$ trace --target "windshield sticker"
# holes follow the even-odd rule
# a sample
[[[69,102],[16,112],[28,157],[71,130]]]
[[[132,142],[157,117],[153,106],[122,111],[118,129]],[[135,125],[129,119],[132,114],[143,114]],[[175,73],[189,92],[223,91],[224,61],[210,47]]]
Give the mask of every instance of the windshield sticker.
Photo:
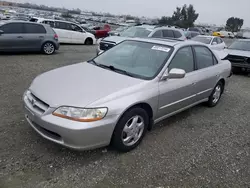
[[[167,47],[157,46],[153,46],[151,49],[160,51],[169,52],[170,50],[171,49]]]

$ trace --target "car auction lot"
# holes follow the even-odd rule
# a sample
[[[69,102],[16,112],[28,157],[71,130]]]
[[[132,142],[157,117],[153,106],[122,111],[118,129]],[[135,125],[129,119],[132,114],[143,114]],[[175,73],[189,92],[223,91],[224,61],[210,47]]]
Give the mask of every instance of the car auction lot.
[[[231,80],[219,104],[214,108],[208,108],[204,105],[200,105],[168,119],[158,124],[147,134],[142,143],[138,148],[128,153],[119,153],[108,147],[90,151],[73,151],[53,143],[44,139],[33,130],[25,120],[23,112],[22,95],[34,78],[39,74],[49,70],[63,66],[85,61],[95,56],[96,46],[68,45],[62,45],[59,51],[54,55],[49,56],[38,54],[0,54],[0,61],[0,139],[0,188],[12,187],[49,188],[90,187],[103,188],[126,187],[130,188],[159,187],[249,187],[250,183],[250,103],[250,89],[249,78],[245,75],[234,75]],[[102,82],[102,75],[93,75],[93,79],[98,79]],[[64,75],[69,77],[72,75]]]

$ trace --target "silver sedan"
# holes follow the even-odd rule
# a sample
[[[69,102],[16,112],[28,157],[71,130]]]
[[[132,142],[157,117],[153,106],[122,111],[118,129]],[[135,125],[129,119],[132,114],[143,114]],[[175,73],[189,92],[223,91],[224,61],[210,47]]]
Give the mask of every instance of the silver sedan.
[[[200,103],[206,102],[209,107],[217,106],[231,73],[231,65],[229,61],[220,59],[218,55],[212,51],[204,44],[188,41],[145,39],[132,39],[127,40],[89,61],[60,68],[44,73],[35,78],[23,97],[25,109],[25,117],[35,131],[45,138],[61,145],[75,149],[91,149],[111,144],[120,151],[129,151],[137,146],[141,142],[147,131],[155,123]]]

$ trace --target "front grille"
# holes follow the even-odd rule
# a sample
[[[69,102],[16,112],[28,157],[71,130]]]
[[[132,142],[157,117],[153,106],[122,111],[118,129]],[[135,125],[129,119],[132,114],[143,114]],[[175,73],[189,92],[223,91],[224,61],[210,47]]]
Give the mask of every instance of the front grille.
[[[250,65],[250,58],[242,56],[230,55],[228,55],[227,58],[230,62],[235,63],[239,63],[248,64],[249,63]]]
[[[115,47],[115,43],[110,42],[106,42],[102,41],[100,43],[100,49],[104,51],[105,51],[113,47],[114,45]]]
[[[40,114],[43,114],[49,107],[50,106],[38,98],[33,94],[29,91],[26,92],[27,102],[28,102],[30,107],[36,112]]]

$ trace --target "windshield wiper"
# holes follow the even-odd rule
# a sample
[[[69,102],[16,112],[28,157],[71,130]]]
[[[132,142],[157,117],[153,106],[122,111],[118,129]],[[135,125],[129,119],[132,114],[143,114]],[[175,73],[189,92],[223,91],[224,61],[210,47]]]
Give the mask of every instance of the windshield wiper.
[[[120,69],[117,68],[111,65],[107,65],[96,63],[95,60],[91,60],[88,62],[90,62],[95,65],[102,68],[111,70],[115,72],[118,72],[131,77],[138,78],[137,76],[124,70]]]

